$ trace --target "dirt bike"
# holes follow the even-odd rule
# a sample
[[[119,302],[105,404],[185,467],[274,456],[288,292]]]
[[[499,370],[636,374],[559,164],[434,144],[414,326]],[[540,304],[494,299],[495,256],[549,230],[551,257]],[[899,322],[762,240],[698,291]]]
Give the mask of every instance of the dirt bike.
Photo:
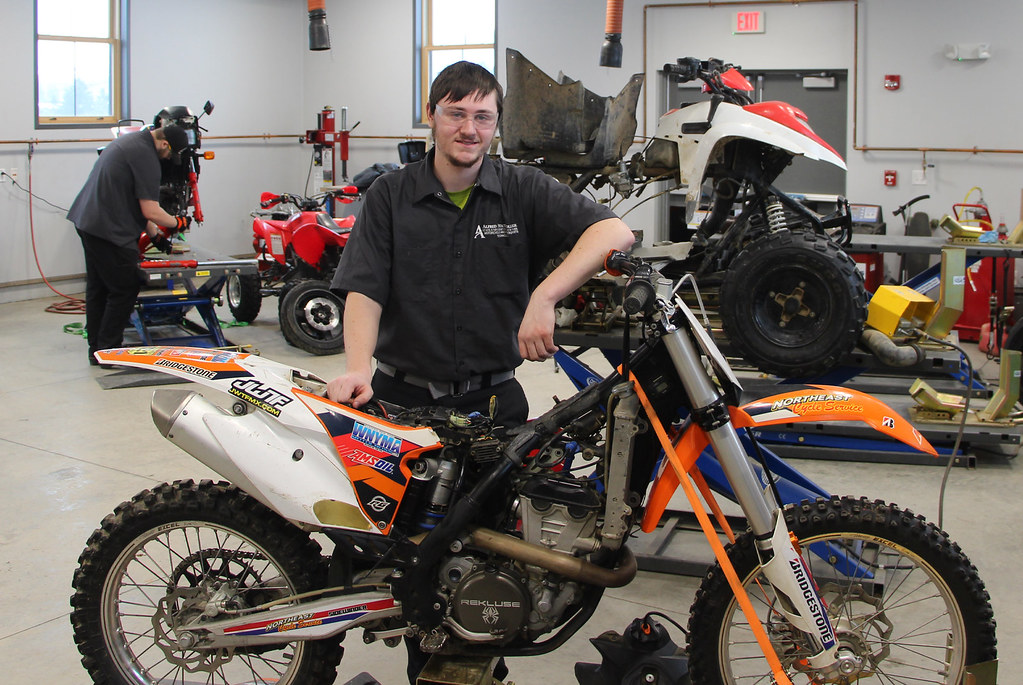
[[[851,216],[842,197],[834,214],[820,216],[772,184],[797,155],[846,169],[842,157],[812,130],[804,113],[786,102],[753,102],[748,93],[754,89],[737,67],[719,60],[681,59],[663,66],[663,73],[678,82],[702,81],[708,99],[683,105],[664,114],[645,149],[624,160],[636,130],[635,114],[642,74],[636,75],[616,98],[599,98],[571,79],[552,80],[515,51],[508,50],[509,86],[502,126],[504,155],[535,165],[578,190],[606,188],[620,197],[638,197],[649,184],[660,184],[685,191],[685,224],[691,222],[699,209],[706,214],[690,241],[690,253],[666,272],[678,276],[687,272],[696,274],[705,290],[717,290],[712,298],[733,351],[763,371],[785,377],[817,377],[832,369],[858,343],[866,317],[866,290],[855,262],[840,249],[851,235]],[[582,122],[564,112],[578,113],[583,102]]]
[[[261,211],[253,213],[253,245],[259,269],[258,275],[231,275],[227,283],[227,303],[237,322],[252,322],[259,314],[263,296],[279,297],[278,313],[282,334],[290,344],[312,354],[321,355],[335,354],[343,350],[343,300],[329,290],[329,284],[355,221],[354,215],[336,219],[323,208],[329,202],[351,203],[360,196],[356,186],[346,186],[311,197],[263,192],[260,202]]]
[[[212,113],[214,105],[208,100],[198,116],[187,106],[167,106],[155,115],[152,126],[156,128],[172,124],[184,128],[188,137],[188,145],[175,158],[161,161],[161,180],[159,202],[162,208],[173,216],[186,218],[185,228],[192,220],[201,224],[204,220],[197,183],[200,170],[200,159],[209,160],[215,158],[212,152],[200,153],[204,128],[199,125],[201,117]],[[139,240],[140,255],[144,255],[151,243],[148,234],[143,230]],[[170,238],[181,229],[158,227],[165,238]]]
[[[642,662],[644,682],[740,683],[848,683],[870,680],[958,685],[970,665],[996,660],[995,622],[984,583],[959,546],[933,524],[892,504],[852,497],[834,497],[781,507],[768,468],[760,480],[751,466],[757,455],[752,428],[789,422],[855,419],[929,454],[935,451],[908,421],[865,393],[825,385],[793,390],[738,407],[740,384],[674,284],[645,262],[612,252],[607,268],[625,274],[624,305],[641,336],[623,342],[623,366],[522,426],[500,427],[487,415],[431,407],[403,408],[378,402],[359,410],[324,399],[325,381],[302,370],[245,353],[193,348],[127,348],[96,352],[99,361],[162,371],[225,393],[219,406],[190,389],[157,389],[151,411],[160,434],[231,482],[179,481],[144,491],[109,514],[87,542],[74,575],[71,620],[84,665],[97,683],[168,683],[193,677],[206,682],[312,685],[334,682],[346,632],[361,628],[363,642],[394,646],[407,636],[434,660],[491,663],[498,656],[535,656],[556,650],[593,615],[605,588],[623,586],[634,578],[638,566],[626,543],[638,530],[654,531],[674,492],[681,486],[716,556],[690,608],[686,676],[675,651],[646,651],[633,640],[609,637],[601,666],[576,664],[579,682]],[[697,457],[710,445],[750,526],[736,535],[702,476]],[[633,635],[656,635],[664,629],[648,614]],[[327,560],[312,533],[324,534],[334,545]],[[731,540],[722,545],[714,520]],[[678,422],[680,406],[690,419]]]

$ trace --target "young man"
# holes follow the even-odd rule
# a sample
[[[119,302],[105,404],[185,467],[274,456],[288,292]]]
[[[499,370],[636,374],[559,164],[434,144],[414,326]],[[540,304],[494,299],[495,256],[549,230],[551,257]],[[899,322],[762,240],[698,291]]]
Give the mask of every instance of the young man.
[[[604,257],[611,249],[628,250],[634,241],[630,229],[608,209],[576,193],[534,168],[513,165],[487,156],[502,112],[503,92],[494,75],[478,65],[461,61],[442,70],[432,85],[427,113],[435,145],[423,161],[380,177],[368,191],[360,217],[344,252],[332,286],[347,293],[344,321],[347,372],[327,384],[330,399],[359,407],[374,397],[404,406],[444,406],[487,413],[491,395],[498,397],[498,421],[508,426],[524,422],[529,414],[526,398],[513,373],[523,360],[542,361],[557,351],[553,339],[556,304],[601,269]],[[547,262],[571,247],[568,257],[536,285]]]
[[[172,125],[154,130],[147,129],[118,137],[104,148],[67,215],[74,224],[83,244],[86,270],[86,324],[90,364],[98,365],[93,353],[98,350],[120,346],[142,283],[138,271],[139,255],[138,242],[143,230],[147,231],[154,245],[169,253],[171,245],[156,227],[183,228],[187,222],[164,211],[158,203],[161,175],[160,159],[168,159],[185,148],[189,141],[183,128]]]

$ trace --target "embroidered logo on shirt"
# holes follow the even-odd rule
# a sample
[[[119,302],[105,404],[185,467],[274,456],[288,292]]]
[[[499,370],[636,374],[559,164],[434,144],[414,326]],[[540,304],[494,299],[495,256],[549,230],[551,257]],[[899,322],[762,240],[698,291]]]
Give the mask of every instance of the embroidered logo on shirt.
[[[519,231],[517,224],[491,224],[487,225],[479,224],[474,234],[474,239],[501,238],[517,235]]]

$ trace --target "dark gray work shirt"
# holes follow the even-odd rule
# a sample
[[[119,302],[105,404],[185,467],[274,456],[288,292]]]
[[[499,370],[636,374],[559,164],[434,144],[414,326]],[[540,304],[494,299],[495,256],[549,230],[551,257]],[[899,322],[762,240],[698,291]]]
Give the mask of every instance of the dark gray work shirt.
[[[516,335],[531,293],[548,260],[569,249],[590,224],[616,216],[607,208],[579,194],[536,169],[485,157],[476,185],[462,211],[451,201],[433,172],[433,149],[424,160],[378,178],[370,188],[334,278],[333,287],[347,292],[356,291],[380,303],[383,309],[375,358],[410,374],[441,382],[466,380],[473,375],[510,370],[522,363]]]
[[[121,247],[129,247],[138,244],[141,232],[145,229],[146,221],[139,204],[140,200],[159,200],[161,173],[160,160],[150,130],[143,130],[118,137],[105,147],[96,162],[86,182],[69,210],[67,217],[81,231],[101,238]]]

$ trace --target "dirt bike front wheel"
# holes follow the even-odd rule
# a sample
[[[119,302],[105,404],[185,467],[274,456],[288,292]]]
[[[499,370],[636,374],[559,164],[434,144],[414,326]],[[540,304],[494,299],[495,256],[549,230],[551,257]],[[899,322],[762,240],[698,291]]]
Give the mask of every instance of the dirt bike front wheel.
[[[224,610],[238,611],[325,586],[326,576],[318,545],[303,532],[242,491],[225,483],[181,481],[144,491],[109,514],[90,538],[74,573],[71,622],[82,661],[95,683],[107,685],[168,685],[187,682],[204,682],[228,685],[327,685],[334,682],[342,651],[339,641],[298,641],[282,645],[220,649],[185,648],[174,639],[174,628],[201,615],[211,601]]]
[[[230,310],[236,321],[244,323],[250,323],[256,319],[261,308],[262,297],[260,293],[261,285],[259,277],[254,275],[230,275],[227,280],[226,286],[227,302]]]
[[[344,351],[343,322],[344,302],[338,295],[331,291],[328,282],[317,280],[302,280],[290,285],[282,296],[279,305],[279,318],[282,334],[291,345],[315,355],[330,355]]]
[[[728,547],[728,555],[753,604],[788,676],[795,682],[834,683],[873,682],[960,685],[967,666],[996,658],[995,624],[988,594],[972,563],[946,534],[923,518],[880,501],[834,497],[787,507],[784,514],[790,530],[799,540],[802,558],[814,577],[827,608],[849,673],[829,676],[812,671],[804,659],[810,655],[808,638],[789,624],[777,610],[777,599],[761,570],[753,536],[748,532]],[[737,685],[772,682],[767,663],[719,565],[714,567],[703,581],[691,608],[688,651],[693,685]]]

